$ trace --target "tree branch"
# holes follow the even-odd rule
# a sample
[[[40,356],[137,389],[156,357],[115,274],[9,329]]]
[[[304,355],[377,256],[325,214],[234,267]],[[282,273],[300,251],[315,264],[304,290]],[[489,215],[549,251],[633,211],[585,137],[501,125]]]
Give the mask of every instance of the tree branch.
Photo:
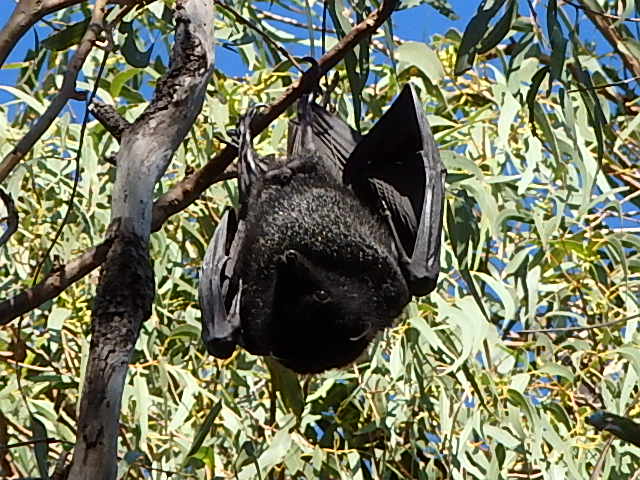
[[[149,242],[154,189],[201,110],[213,68],[213,34],[214,12],[212,0],[178,0],[176,7],[175,41],[167,73],[158,81],[153,99],[143,113],[122,134],[117,160],[116,177],[112,192],[111,222],[107,237],[112,242],[103,265],[93,307],[91,344],[80,405],[76,441],[69,478],[90,478],[96,480],[115,480],[117,472],[117,450],[120,409],[128,366],[143,322],[150,316],[155,292],[154,275],[149,253]]]
[[[95,99],[88,109],[93,115],[117,141],[120,142],[123,132],[132,125],[121,116],[113,106],[96,100]]]
[[[611,46],[620,56],[626,68],[630,70],[634,77],[640,77],[640,59],[631,54],[624,46],[625,39],[616,28],[611,20],[585,5],[585,0],[581,0],[585,14],[591,20]]]
[[[4,181],[13,169],[24,157],[47,130],[64,107],[69,99],[78,97],[78,93],[75,88],[78,75],[98,36],[104,27],[104,22],[107,0],[96,0],[90,23],[71,60],[65,73],[60,91],[52,100],[45,112],[37,121],[0,164],[0,184]]]
[[[92,271],[104,261],[106,256],[103,249],[109,249],[103,243],[88,250],[56,272],[52,273],[37,285],[22,292],[0,304],[0,325],[7,324],[16,318],[60,294],[70,285]],[[154,203],[151,227],[152,231],[158,231],[169,217],[183,210],[196,200],[204,191],[221,177],[224,171],[237,155],[237,150],[231,146],[227,146],[204,166],[177,184]],[[320,59],[318,63],[320,72],[325,73],[333,67],[366,36],[370,35],[389,18],[397,2],[396,0],[386,0],[379,9],[372,13]],[[303,86],[311,80],[312,74],[307,72],[296,82],[292,84],[282,96],[267,109],[265,113],[254,121],[251,130],[256,136],[299,98],[304,90]]]
[[[0,189],[0,198],[3,202],[7,211],[7,228],[4,233],[0,237],[0,247],[6,243],[9,239],[17,230],[19,222],[18,214],[13,201],[10,195],[5,192],[4,190]]]
[[[50,0],[46,1],[26,0],[20,0],[14,9],[10,18],[0,32],[0,66],[2,66],[11,51],[21,37],[38,21],[48,14],[73,5],[81,3],[82,0]]]

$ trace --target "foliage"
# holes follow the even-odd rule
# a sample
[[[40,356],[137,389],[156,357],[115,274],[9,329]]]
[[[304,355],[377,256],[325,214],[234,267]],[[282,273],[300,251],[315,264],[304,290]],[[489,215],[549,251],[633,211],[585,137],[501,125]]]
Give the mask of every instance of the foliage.
[[[221,212],[235,197],[235,181],[216,184],[186,210],[171,218],[151,240],[157,289],[153,315],[143,326],[123,400],[120,473],[123,477],[224,478],[506,478],[513,474],[544,478],[630,478],[640,467],[639,448],[616,441],[610,447],[584,421],[598,407],[632,417],[640,394],[638,210],[638,116],[632,83],[621,83],[620,61],[594,37],[581,37],[576,25],[588,21],[578,9],[576,22],[553,0],[534,17],[512,0],[497,1],[472,19],[464,35],[454,29],[434,35],[427,43],[395,39],[389,26],[359,51],[322,85],[332,85],[332,105],[355,126],[362,110],[362,129],[367,130],[406,81],[418,86],[448,172],[442,278],[435,293],[410,305],[396,328],[385,333],[353,367],[301,379],[273,363],[239,351],[226,363],[208,357],[201,343],[196,293],[198,267]],[[74,101],[2,186],[17,201],[21,228],[0,251],[0,289],[4,300],[31,285],[36,265],[44,258],[45,274],[103,239],[109,220],[109,198],[114,168],[103,160],[118,149],[116,142],[95,119],[89,121],[81,157],[79,182],[70,217],[48,258],[43,257],[65,214],[77,169],[74,156],[80,139],[81,108]],[[91,274],[0,332],[0,445],[30,440],[30,411],[47,429],[51,461],[73,447],[79,386],[88,349],[91,305],[98,274]],[[212,157],[251,102],[271,103],[298,74],[265,37],[221,8],[216,31],[223,48],[233,49],[250,72],[237,78],[218,63],[204,110],[159,187],[159,194]],[[143,110],[157,78],[164,72],[171,35],[167,6],[158,0],[124,17],[127,26],[112,33],[121,50],[109,55],[97,95],[131,121]],[[2,88],[16,98],[0,105],[0,155],[5,156],[44,109],[60,85],[88,6],[54,12],[37,31],[44,41],[21,62],[4,67],[19,69],[18,83]],[[306,52],[310,43],[305,8],[321,14],[319,2],[273,1],[299,28],[273,20],[268,2],[234,2],[235,10],[295,54]],[[39,472],[32,444],[0,451],[0,473],[28,476]],[[278,119],[256,142],[261,154],[283,153],[288,114]],[[103,55],[97,51],[86,60],[79,88],[91,89]],[[349,30],[348,2],[336,0],[331,13]],[[373,2],[353,2],[351,22],[362,17]],[[453,15],[448,2],[431,2],[444,15]],[[630,16],[629,2],[620,2],[616,14]],[[349,94],[356,84],[362,88],[360,97]],[[150,62],[142,55],[154,44]]]

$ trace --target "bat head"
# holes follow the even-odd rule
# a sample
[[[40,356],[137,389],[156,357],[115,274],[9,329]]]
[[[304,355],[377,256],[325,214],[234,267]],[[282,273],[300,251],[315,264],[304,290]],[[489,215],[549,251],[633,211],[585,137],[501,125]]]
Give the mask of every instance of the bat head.
[[[379,330],[389,326],[410,299],[406,284],[371,274],[371,268],[360,268],[355,272],[346,265],[323,265],[320,261],[315,261],[294,250],[288,250],[283,255],[279,266],[277,286],[274,301],[274,329],[272,333],[273,348],[272,353],[282,364],[300,373],[314,373],[346,365],[356,360]]]

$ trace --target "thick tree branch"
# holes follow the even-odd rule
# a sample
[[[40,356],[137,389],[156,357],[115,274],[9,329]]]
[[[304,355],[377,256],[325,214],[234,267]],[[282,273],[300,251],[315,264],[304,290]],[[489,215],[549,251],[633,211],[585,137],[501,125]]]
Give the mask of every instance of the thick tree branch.
[[[65,73],[60,91],[55,96],[44,113],[37,121],[0,164],[0,184],[4,181],[13,169],[24,157],[47,130],[64,107],[69,99],[79,97],[75,87],[78,75],[85,61],[104,26],[107,0],[96,0],[90,23],[71,60]]]
[[[39,284],[5,301],[0,304],[0,325],[7,324],[16,318],[58,295],[70,285],[89,273],[104,261],[106,254],[102,254],[104,243],[90,249],[69,263],[60,272],[53,272]],[[158,231],[169,217],[186,208],[198,198],[207,188],[218,180],[237,154],[237,150],[231,146],[227,146],[201,169],[188,176],[155,202],[152,215],[151,231]],[[396,0],[386,0],[380,8],[360,23],[332,49],[318,61],[320,72],[325,73],[332,68],[366,36],[376,31],[390,16],[396,4]],[[300,97],[304,91],[303,86],[312,80],[312,73],[304,73],[302,78],[290,86],[288,90],[255,121],[251,131],[257,135]]]
[[[111,222],[107,236],[112,242],[103,265],[92,314],[92,336],[84,386],[80,405],[76,443],[69,477],[98,480],[114,480],[117,473],[117,441],[122,395],[129,362],[142,324],[151,315],[155,286],[149,252],[149,240],[154,189],[202,108],[208,83],[213,70],[213,30],[214,12],[212,0],[179,0],[176,5],[175,45],[172,51],[170,70],[158,81],[152,102],[135,122],[123,131],[117,158],[116,177],[112,193]]]
[[[38,21],[48,14],[61,9],[77,4],[81,3],[82,0],[50,0],[46,1],[28,0],[20,0],[14,9],[10,18],[0,32],[0,66],[2,66],[12,49],[23,35]]]
[[[120,142],[123,132],[132,125],[121,116],[113,106],[94,100],[89,109],[92,114],[118,142]]]

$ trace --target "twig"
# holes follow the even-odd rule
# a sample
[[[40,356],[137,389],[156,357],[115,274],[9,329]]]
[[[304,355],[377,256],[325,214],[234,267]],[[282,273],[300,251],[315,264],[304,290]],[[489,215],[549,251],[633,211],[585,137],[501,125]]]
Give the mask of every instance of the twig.
[[[13,201],[10,195],[4,191],[5,190],[0,189],[0,198],[3,202],[7,211],[7,217],[6,222],[7,228],[4,233],[0,237],[0,247],[6,243],[9,239],[17,230],[19,223],[19,217]]]
[[[554,333],[560,333],[584,331],[610,327],[627,321],[635,318],[640,317],[640,313],[632,316],[616,320],[599,324],[579,327],[566,327],[542,329],[534,329],[522,330],[512,333],[517,335],[524,334]]]
[[[309,27],[305,24],[289,17],[279,15],[269,11],[263,11],[258,14],[258,17],[262,19],[272,20],[302,29],[307,30]],[[373,39],[371,42],[372,46],[386,55],[389,56],[389,50],[381,41]],[[338,33],[334,29],[328,28],[323,28],[322,26],[312,25],[311,27],[313,30],[334,35]],[[403,43],[403,40],[394,35],[393,40],[394,44],[399,45]]]
[[[264,11],[257,14],[260,19],[267,19],[293,26],[303,29],[308,30],[308,26],[299,21],[292,18],[279,15],[269,11]],[[333,29],[328,28],[324,30],[321,26],[311,25],[313,30],[331,34],[336,34],[337,32]]]
[[[640,77],[640,59],[629,53],[624,49],[620,47],[624,45],[625,40],[610,22],[610,20],[594,11],[590,9],[584,9],[586,15],[598,29],[600,32],[622,59],[624,64],[632,73],[636,77]]]
[[[8,449],[26,446],[29,446],[41,443],[46,443],[50,444],[57,443],[62,443],[72,445],[72,443],[64,440],[53,438],[44,438],[40,439],[36,439],[27,441],[13,443],[13,444],[4,445],[0,445],[0,449]]]
[[[578,4],[571,0],[562,0],[562,2],[584,11],[592,13],[612,20],[619,21],[626,21],[631,22],[640,23],[640,18],[630,17],[623,17],[592,9],[584,5]]]
[[[73,98],[77,99],[85,97],[75,90],[78,75],[93,46],[104,26],[104,22],[107,0],[96,0],[90,23],[83,37],[80,42],[64,76],[62,86],[59,92],[52,100],[45,112],[37,121],[0,164],[0,184],[4,181],[13,169],[25,156],[46,131],[64,107],[69,99]]]
[[[605,89],[609,87],[612,87],[624,85],[631,83],[640,79],[640,75],[639,77],[634,77],[616,82],[598,85],[594,85],[593,87],[587,87],[571,89],[566,93],[573,93],[577,92],[594,90]]]
[[[276,42],[265,32],[246,18],[232,7],[220,0],[213,0],[214,4],[226,10],[234,16],[237,21],[257,32],[266,42],[292,63],[300,72],[304,71],[294,57],[281,45]]]

